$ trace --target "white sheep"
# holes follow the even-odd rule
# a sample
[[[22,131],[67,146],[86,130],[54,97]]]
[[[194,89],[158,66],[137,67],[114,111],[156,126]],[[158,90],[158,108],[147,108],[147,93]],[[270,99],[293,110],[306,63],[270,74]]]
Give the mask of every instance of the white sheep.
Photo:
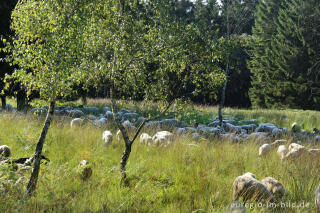
[[[316,213],[319,213],[320,205],[320,184],[319,184],[315,192],[315,199]]]
[[[255,176],[251,173],[247,173],[245,174],[237,177],[235,180],[233,184],[233,201],[237,201],[238,200],[242,197],[243,201],[245,202],[249,200],[250,201],[255,201],[259,202],[261,201],[274,202],[275,200],[272,194],[271,193],[261,182],[254,178]]]
[[[297,143],[291,143],[289,146],[289,152],[295,150],[301,150],[299,149],[304,150],[305,150],[307,149],[303,146]]]
[[[166,146],[171,144],[173,140],[173,134],[171,132],[165,131],[159,131],[161,132],[157,132],[152,138],[153,143],[156,145],[162,146]]]
[[[81,160],[78,166],[78,171],[81,179],[85,181],[86,180],[90,178],[92,174],[92,170],[90,166],[89,165],[88,166],[89,162],[85,160]]]
[[[78,118],[74,118],[76,119],[71,120],[70,126],[73,127],[77,126],[81,126],[83,124],[84,120],[85,119]]]
[[[271,148],[272,147],[268,144],[262,144],[264,145],[260,146],[259,151],[259,156],[263,156],[268,154],[270,152]]]
[[[261,182],[272,194],[278,201],[284,196],[285,191],[283,186],[279,181],[272,177],[267,177],[263,179],[262,178]]]
[[[283,159],[285,160],[288,159],[294,159],[299,157],[304,154],[308,155],[311,153],[306,149],[307,148],[299,144],[295,143],[291,143],[289,146],[289,151]]]
[[[278,148],[277,152],[278,156],[282,159],[281,160],[285,158],[285,157],[288,152],[288,150],[285,145],[280,145]]]
[[[113,139],[113,135],[110,131],[106,130],[105,132],[104,130],[102,137],[104,144],[105,145],[111,144]]]
[[[140,136],[140,144],[148,145],[148,146],[152,144],[152,137],[146,133],[142,133]]]
[[[11,155],[11,149],[6,145],[1,145],[0,148],[0,160],[4,160],[8,159]]]

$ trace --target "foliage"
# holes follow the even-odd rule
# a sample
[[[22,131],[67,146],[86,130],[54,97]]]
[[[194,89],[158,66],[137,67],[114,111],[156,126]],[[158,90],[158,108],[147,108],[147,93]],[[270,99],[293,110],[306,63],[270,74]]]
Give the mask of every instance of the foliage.
[[[10,29],[10,20],[11,12],[16,4],[18,0],[4,0],[0,2],[0,94],[2,95],[4,94],[3,89],[4,89],[6,85],[3,81],[6,75],[6,74],[10,74],[13,72],[13,68],[9,66],[9,65],[5,60],[5,58],[7,54],[1,51],[1,50],[4,46],[4,42],[2,41],[9,41],[12,34],[13,34],[11,30]]]
[[[316,1],[312,2],[303,0],[299,1],[288,1],[282,2],[280,6],[278,1],[269,1],[265,2],[261,1],[258,8],[256,21],[254,26],[251,46],[252,50],[252,57],[250,61],[250,68],[253,73],[253,87],[251,90],[251,98],[255,106],[259,107],[293,108],[312,109],[319,109],[319,98],[312,96],[313,89],[317,89],[316,75],[318,69],[315,65],[318,57],[319,47],[318,41],[319,39],[319,7],[315,6],[320,4]]]
[[[169,101],[198,92],[202,83],[206,81],[206,87],[213,87],[222,81],[223,77],[217,63],[221,54],[217,48],[217,40],[213,40],[200,33],[197,25],[188,23],[174,14],[175,7],[170,4],[166,5],[164,2],[156,1],[145,2],[138,4],[130,3],[119,13],[119,3],[112,1],[97,1],[94,5],[95,9],[84,33],[84,41],[86,41],[85,58],[83,66],[95,71],[87,74],[86,79],[96,82],[97,78],[111,79],[118,91],[134,98],[142,89],[146,100],[160,100]]]
[[[71,92],[70,87],[71,83],[78,81],[79,75],[77,68],[81,47],[77,42],[82,20],[79,3],[71,1],[66,2],[60,1],[20,1],[13,12],[12,17],[12,28],[16,33],[13,44],[7,43],[6,51],[12,53],[13,64],[19,65],[19,68],[14,72],[13,77],[17,78],[29,91],[36,89],[40,91],[40,96],[45,99],[54,100]]]

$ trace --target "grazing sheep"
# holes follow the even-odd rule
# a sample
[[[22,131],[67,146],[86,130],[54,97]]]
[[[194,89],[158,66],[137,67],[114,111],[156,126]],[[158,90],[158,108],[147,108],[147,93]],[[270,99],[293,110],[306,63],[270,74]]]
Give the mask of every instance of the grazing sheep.
[[[246,173],[242,175],[244,176],[248,176],[252,178],[256,179],[256,177],[253,173],[249,172]]]
[[[176,135],[178,136],[182,136],[187,134],[187,130],[184,128],[177,128],[176,131]]]
[[[228,213],[247,213],[245,206],[240,202],[238,201],[234,201],[230,203],[228,207]]]
[[[263,184],[253,177],[256,177],[251,173],[247,173],[245,174],[237,177],[234,182],[233,185],[233,201],[239,200],[241,196],[242,197],[244,202],[249,201],[247,200],[251,201],[262,202],[260,201],[274,202],[275,200],[273,196]]]
[[[185,129],[187,132],[188,133],[193,133],[197,132],[197,129],[192,127],[185,127]]]
[[[283,196],[285,191],[283,185],[277,180],[271,177],[267,177],[262,180],[261,181],[262,184],[271,192],[275,199],[277,199],[279,201]]]
[[[157,132],[152,138],[154,144],[157,145],[162,146],[166,146],[171,144],[173,140],[173,134],[171,132],[165,131],[159,131],[161,132]]]
[[[113,113],[110,111],[106,111],[104,116],[109,120],[112,120],[113,118]]]
[[[295,122],[294,122],[291,127],[292,132],[296,133],[301,131],[301,127]]]
[[[90,178],[92,174],[92,170],[90,166],[88,166],[89,162],[85,160],[81,160],[78,166],[78,168],[79,174],[81,179],[85,181],[86,180]]]
[[[72,120],[70,124],[71,127],[80,126],[83,124],[84,120],[85,119],[78,118],[76,118]]]
[[[140,144],[144,144],[149,146],[150,145],[152,144],[152,137],[146,133],[142,133],[140,136]]]
[[[271,133],[273,130],[274,129],[278,127],[271,123],[262,123],[264,124],[260,124],[256,130],[258,132],[267,132]]]
[[[67,114],[72,117],[78,117],[78,118],[85,115],[80,109],[74,109],[66,112],[69,112]]]
[[[107,130],[103,132],[103,136],[102,137],[104,144],[105,145],[111,144],[113,139],[113,136],[111,132]]]
[[[289,152],[295,150],[305,150],[307,149],[303,146],[297,143],[291,143],[289,146]]]
[[[271,148],[272,147],[268,144],[262,144],[264,145],[260,146],[259,151],[259,156],[263,156],[268,154],[270,152]]]
[[[6,145],[1,145],[0,148],[0,160],[5,160],[9,158],[10,158],[11,154],[11,149]]]
[[[284,160],[291,159],[295,159],[301,156],[302,155],[306,155],[308,156],[313,155],[306,149],[307,148],[299,144],[295,143],[291,143],[289,146],[289,151],[283,159]]]
[[[111,108],[109,107],[103,107],[103,111],[106,112],[111,111]]]
[[[319,213],[320,205],[320,184],[319,184],[315,192],[315,199],[316,213]]]
[[[285,145],[280,145],[278,148],[277,152],[278,156],[282,159],[281,160],[285,158],[285,157],[288,152],[288,150]]]
[[[127,120],[122,123],[124,127],[128,132],[129,135],[135,133],[137,129],[130,121]]]
[[[276,137],[280,136],[282,133],[281,129],[277,128],[274,128],[272,131],[272,135]]]

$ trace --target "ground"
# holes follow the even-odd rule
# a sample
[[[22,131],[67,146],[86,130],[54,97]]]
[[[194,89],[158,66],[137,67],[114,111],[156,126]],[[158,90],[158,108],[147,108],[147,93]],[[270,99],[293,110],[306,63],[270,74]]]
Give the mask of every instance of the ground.
[[[56,119],[50,128],[44,147],[43,154],[51,160],[49,164],[41,166],[40,176],[35,196],[28,200],[24,198],[26,183],[12,184],[21,176],[29,178],[31,170],[15,172],[6,167],[0,167],[0,180],[5,186],[5,190],[0,193],[0,212],[12,212],[18,209],[19,212],[226,212],[226,208],[232,200],[232,185],[235,178],[246,172],[251,172],[260,180],[267,176],[271,176],[277,179],[283,184],[286,191],[281,204],[276,209],[256,206],[250,211],[250,206],[246,206],[249,212],[314,212],[314,192],[320,181],[320,160],[303,159],[293,162],[281,162],[275,150],[265,157],[258,157],[259,144],[254,141],[249,141],[241,144],[218,140],[194,142],[189,138],[177,138],[171,147],[149,147],[140,145],[138,140],[133,145],[133,149],[127,167],[128,182],[120,184],[120,177],[119,167],[121,155],[124,149],[124,143],[114,140],[112,145],[103,147],[102,138],[103,129],[90,125],[71,129],[68,120],[62,121]],[[0,144],[6,144],[12,149],[13,159],[32,155],[43,124],[43,119],[32,115],[21,115],[0,113]],[[224,112],[226,116],[244,119],[256,119],[260,122],[270,122],[282,127],[289,127],[294,121],[305,125],[305,129],[310,130],[314,127],[320,128],[319,112],[291,110],[248,110],[226,109]],[[211,119],[217,113],[217,108],[213,107],[196,106],[193,110],[186,111],[178,115],[190,123],[196,121],[205,122]],[[92,177],[86,181],[82,181],[79,176],[77,166],[82,159],[89,161],[93,170]],[[307,147],[320,148],[320,144],[314,144],[307,141],[302,141]],[[109,102],[91,101],[87,104],[102,106]],[[135,105],[131,103],[127,107],[136,107],[142,110],[142,105]],[[289,142],[294,140],[286,135]]]

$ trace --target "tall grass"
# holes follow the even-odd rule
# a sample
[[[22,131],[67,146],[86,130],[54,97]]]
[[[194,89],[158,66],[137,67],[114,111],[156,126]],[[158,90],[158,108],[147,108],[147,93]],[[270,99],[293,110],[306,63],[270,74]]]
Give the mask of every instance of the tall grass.
[[[270,175],[283,183],[286,192],[282,202],[287,203],[303,203],[308,204],[308,208],[285,207],[272,209],[255,207],[251,212],[314,212],[314,202],[313,197],[316,186],[320,181],[320,160],[303,159],[293,162],[281,162],[274,151],[266,157],[258,157],[258,149],[259,145],[252,141],[244,143],[234,144],[227,140],[223,141],[218,140],[194,142],[189,138],[177,138],[171,147],[147,147],[135,142],[127,167],[128,177],[127,185],[120,185],[119,163],[124,147],[123,142],[113,141],[112,146],[103,146],[101,139],[104,130],[88,124],[80,128],[70,128],[68,120],[62,121],[55,119],[50,129],[44,147],[43,154],[51,160],[50,164],[42,165],[36,195],[29,200],[24,199],[25,186],[31,171],[13,170],[5,166],[0,167],[0,181],[4,187],[0,188],[0,212],[149,212],[226,212],[226,208],[232,200],[232,185],[235,178],[246,172],[253,172],[259,180]],[[0,114],[0,145],[5,144],[12,148],[13,159],[32,155],[41,130],[43,119],[28,115]],[[287,111],[283,112],[263,110],[254,111],[226,109],[230,116],[242,115],[247,119],[254,119],[266,116],[266,120],[278,124],[282,122],[280,115],[285,115],[291,119],[305,119],[304,116],[317,115],[317,112],[305,112]],[[89,160],[94,173],[88,181],[82,181],[78,175],[77,166],[81,159]],[[197,113],[211,113],[211,107],[201,107]],[[25,181],[18,184],[14,184],[19,177],[25,177]],[[314,148],[320,148],[318,144]]]

